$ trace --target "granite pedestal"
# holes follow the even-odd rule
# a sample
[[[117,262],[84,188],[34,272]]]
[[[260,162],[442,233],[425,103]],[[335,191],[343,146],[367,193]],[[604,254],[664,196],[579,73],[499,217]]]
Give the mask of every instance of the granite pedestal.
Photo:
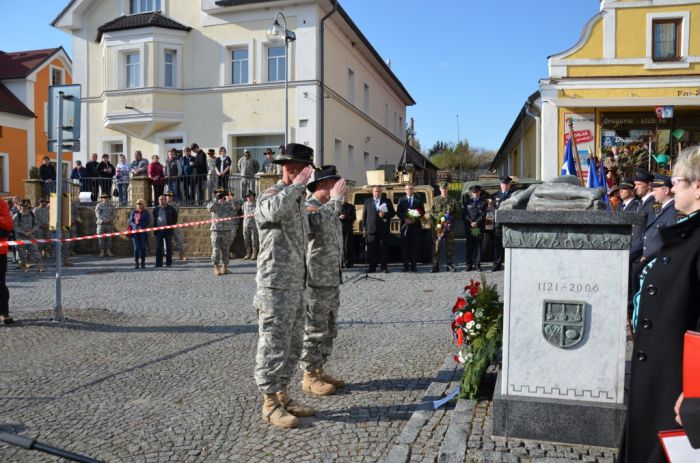
[[[602,211],[552,211],[498,210],[497,221],[504,226],[505,267],[504,298],[503,361],[494,398],[493,435],[598,446],[616,447],[624,420],[624,383],[627,321],[627,294],[629,247],[631,239],[631,226],[641,220],[637,214],[612,214]]]

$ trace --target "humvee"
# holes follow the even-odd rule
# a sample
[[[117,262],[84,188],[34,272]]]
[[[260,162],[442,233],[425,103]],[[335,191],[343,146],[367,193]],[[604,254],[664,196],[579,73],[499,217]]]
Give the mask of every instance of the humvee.
[[[383,190],[382,196],[390,200],[396,211],[399,200],[407,194],[405,194],[406,179],[405,183],[378,183],[374,185],[366,185],[351,188],[348,192],[348,201],[355,206],[357,219],[353,225],[353,233],[355,240],[355,248],[357,254],[364,249],[364,240],[361,223],[365,200],[372,198],[372,188],[376,185],[381,186]],[[432,258],[432,248],[433,244],[432,233],[432,221],[425,221],[422,225],[422,230],[420,240],[419,260],[423,263],[430,263]],[[428,185],[415,185],[413,193],[423,200],[425,212],[429,212],[433,204],[434,192],[433,187]],[[390,220],[390,237],[389,244],[392,248],[400,245],[400,219],[396,216]]]

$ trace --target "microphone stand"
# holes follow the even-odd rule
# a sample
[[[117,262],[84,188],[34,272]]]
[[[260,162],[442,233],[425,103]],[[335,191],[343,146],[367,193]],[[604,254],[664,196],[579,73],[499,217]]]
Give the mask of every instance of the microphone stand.
[[[2,442],[29,450],[35,450],[63,458],[67,460],[82,463],[102,463],[101,461],[45,444],[41,443],[34,439],[9,433],[0,432],[0,441]]]
[[[368,271],[368,253],[367,236],[365,236],[364,239],[365,263],[365,270],[364,275],[359,275],[350,280],[352,283],[356,283],[366,279],[383,282],[386,280],[377,277],[369,276]]]

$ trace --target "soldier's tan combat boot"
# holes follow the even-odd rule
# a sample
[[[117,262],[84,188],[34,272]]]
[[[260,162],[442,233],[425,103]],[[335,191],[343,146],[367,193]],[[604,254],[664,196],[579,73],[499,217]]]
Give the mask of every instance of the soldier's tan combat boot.
[[[73,262],[66,258],[62,260],[62,265],[68,267],[73,266]]]
[[[107,249],[109,250],[106,250],[106,255],[109,257],[114,257],[113,252],[112,254],[111,250]]]
[[[256,249],[254,249],[250,259],[253,260],[257,260],[258,252],[258,250]]]
[[[99,258],[103,258],[105,255],[105,254],[104,250],[100,250],[99,253]]]
[[[280,404],[276,394],[265,394],[262,410],[262,414],[263,420],[277,427],[286,428],[294,428],[298,426],[299,420],[294,416],[286,411],[284,407]]]
[[[329,375],[322,369],[320,369],[321,377],[322,380],[332,385],[337,389],[343,388],[346,384],[342,379],[334,377]]]
[[[293,415],[297,417],[305,417],[314,416],[316,412],[313,408],[303,403],[289,398],[286,388],[276,393],[277,397],[280,404],[284,407],[286,411]]]
[[[311,394],[324,396],[334,394],[336,391],[335,387],[321,378],[320,370],[313,371],[305,371],[303,376],[302,387],[303,391]]]
[[[223,265],[221,268],[220,273],[220,275],[232,274],[233,273],[229,270],[227,265]]]
[[[37,271],[40,273],[43,273],[44,271],[43,265],[38,265]]]
[[[217,275],[221,275],[219,266],[218,265],[214,265],[214,267],[213,274],[219,276]]]
[[[183,261],[187,260],[187,258],[184,253],[184,252],[181,251],[179,254],[179,258],[182,262]]]
[[[27,263],[22,263],[21,266],[21,268],[25,273],[29,271],[30,267]]]
[[[241,259],[245,260],[249,260],[251,258],[251,254],[252,254],[251,248],[246,248],[246,252],[245,256]]]

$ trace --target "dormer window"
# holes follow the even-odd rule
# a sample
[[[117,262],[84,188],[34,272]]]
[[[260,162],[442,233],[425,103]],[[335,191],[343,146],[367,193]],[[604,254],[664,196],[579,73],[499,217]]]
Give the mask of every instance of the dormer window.
[[[682,18],[671,18],[667,19],[653,19],[652,58],[654,62],[671,62],[682,60],[681,49],[681,32]]]
[[[148,12],[161,11],[161,0],[130,0],[130,14],[137,14],[144,13]]]

